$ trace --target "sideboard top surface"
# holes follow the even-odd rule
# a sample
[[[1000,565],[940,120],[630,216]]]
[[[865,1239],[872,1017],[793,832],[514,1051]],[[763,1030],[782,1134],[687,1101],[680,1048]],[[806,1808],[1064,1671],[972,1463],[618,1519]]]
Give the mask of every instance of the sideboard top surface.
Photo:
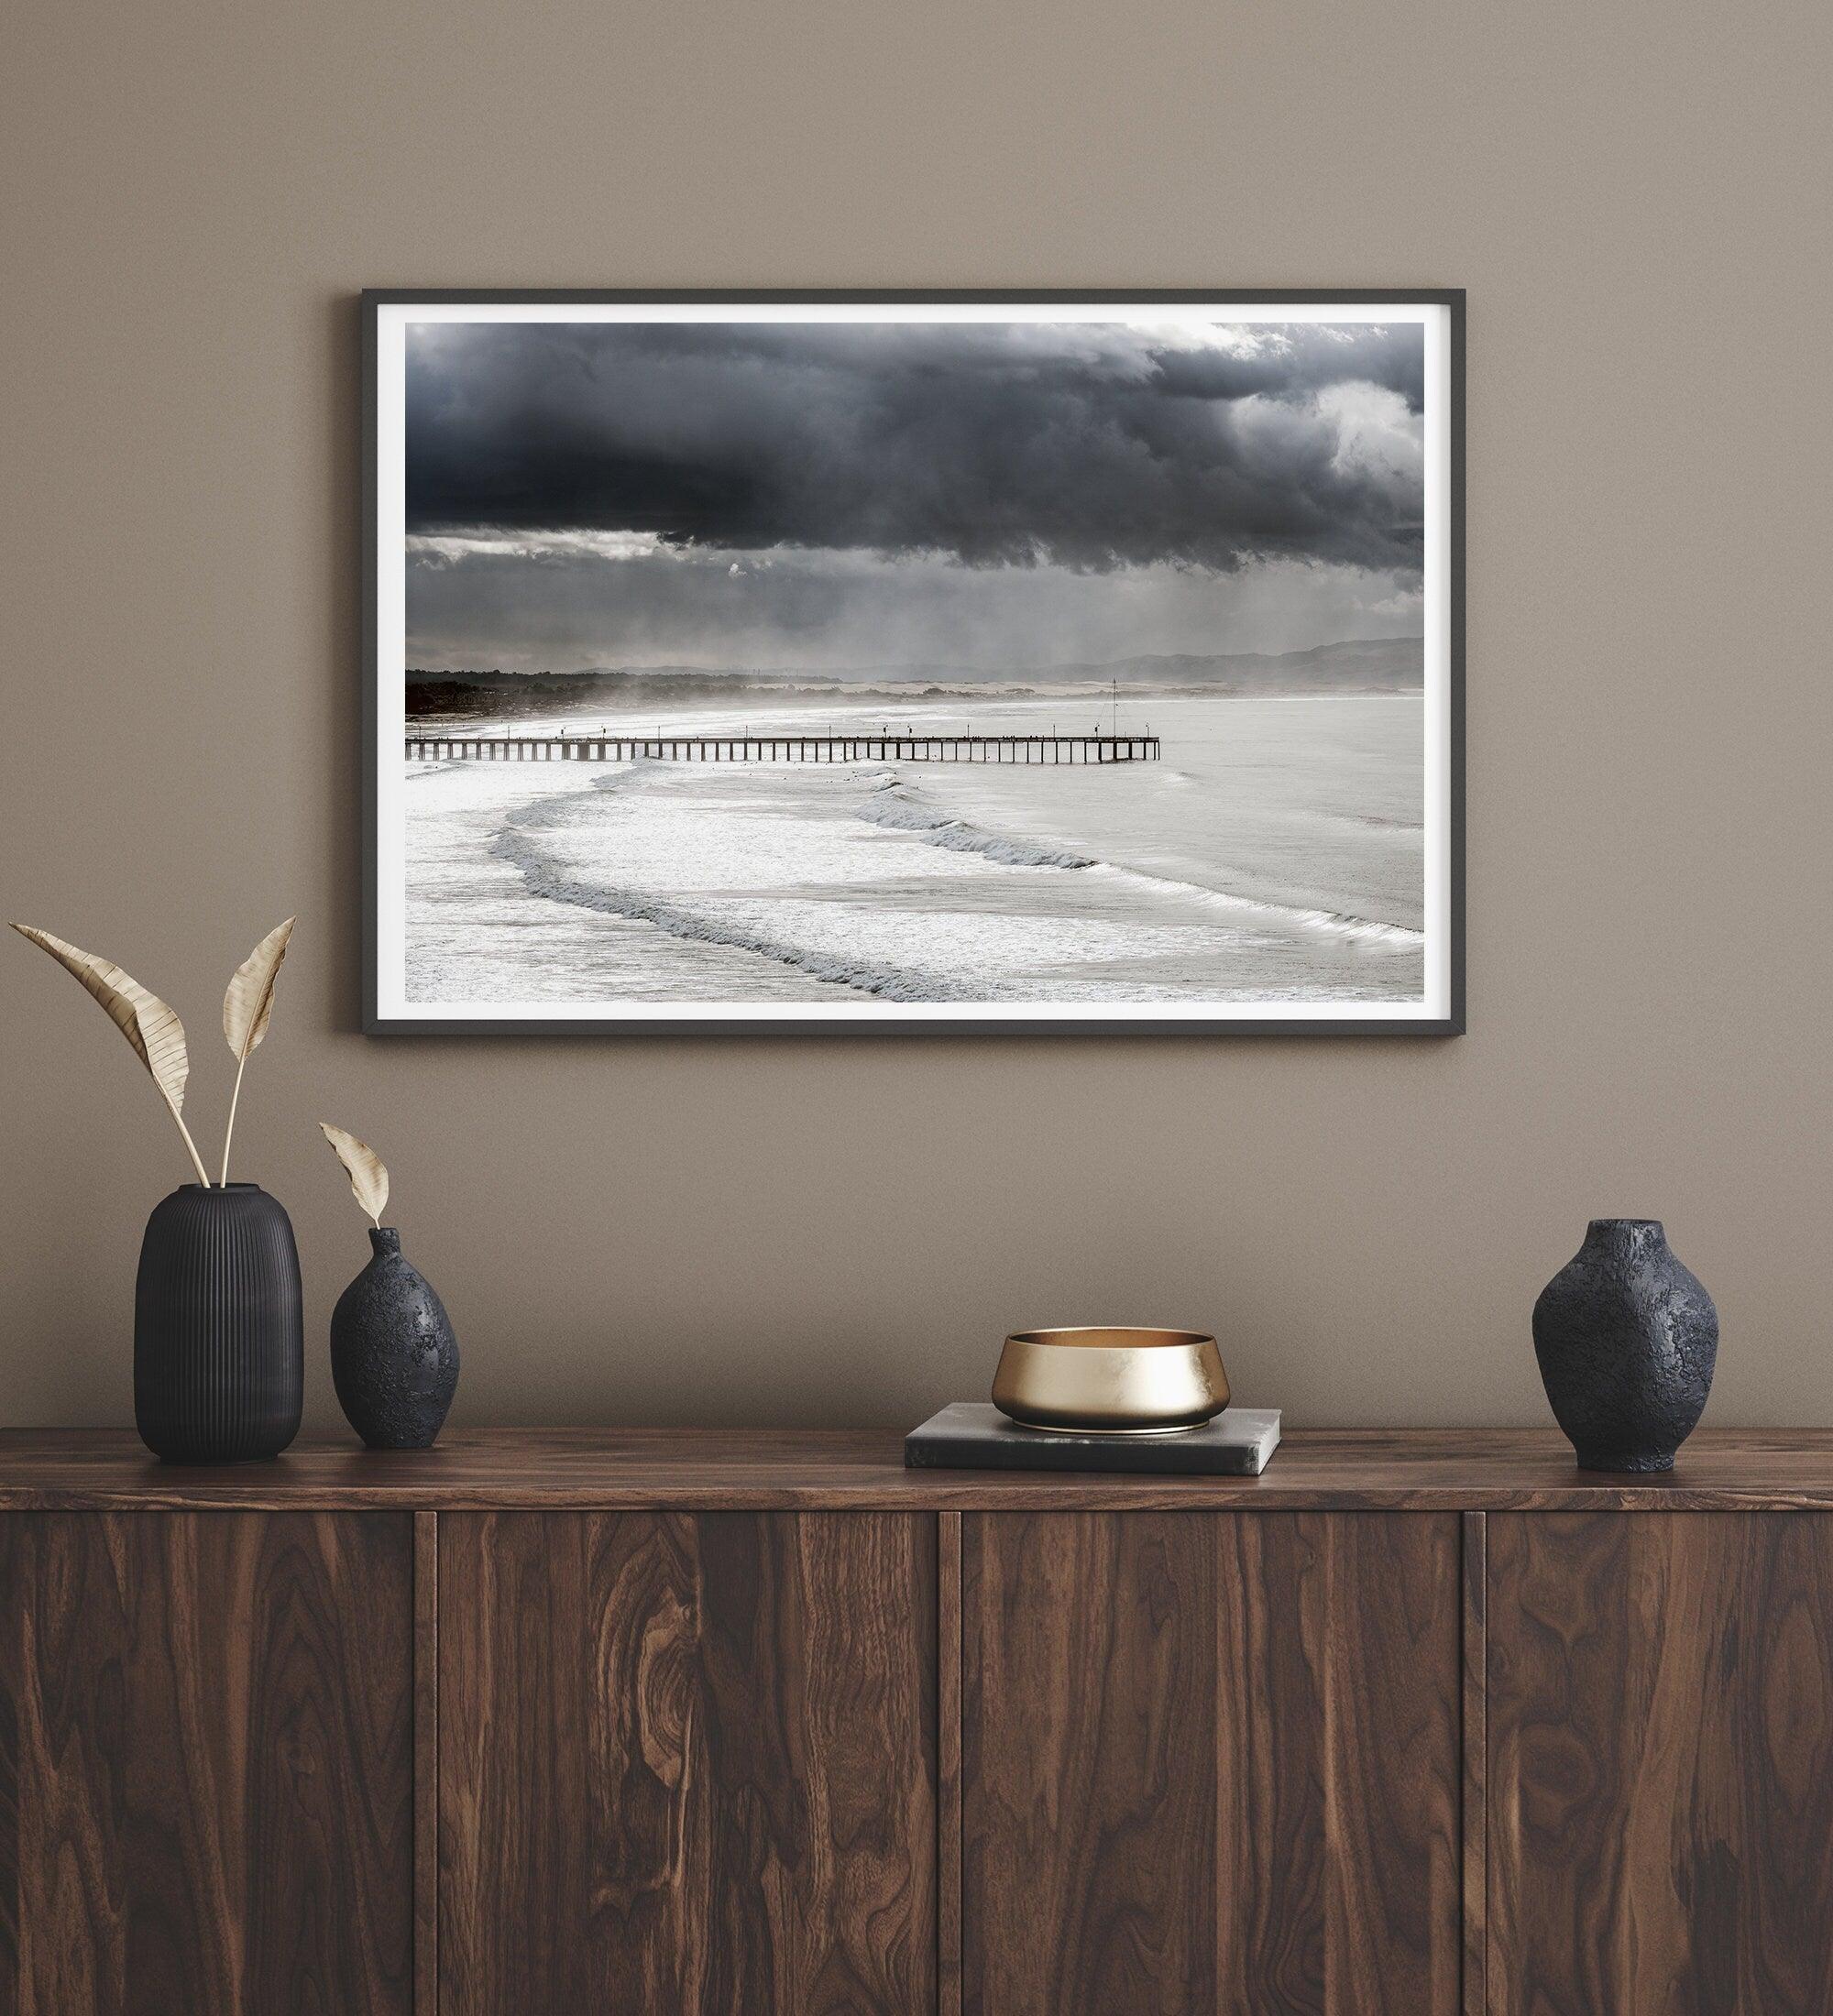
[[[1671,1474],[1622,1478],[1576,1471],[1565,1441],[1553,1430],[1291,1430],[1260,1477],[1179,1477],[906,1470],[899,1430],[506,1429],[447,1432],[431,1452],[371,1452],[347,1441],[302,1441],[276,1462],[224,1467],[177,1467],[154,1462],[126,1430],[0,1430],[0,1510],[602,1508],[985,1510],[1168,1508],[1268,1510],[1833,1509],[1833,1430],[1701,1430],[1685,1444]]]

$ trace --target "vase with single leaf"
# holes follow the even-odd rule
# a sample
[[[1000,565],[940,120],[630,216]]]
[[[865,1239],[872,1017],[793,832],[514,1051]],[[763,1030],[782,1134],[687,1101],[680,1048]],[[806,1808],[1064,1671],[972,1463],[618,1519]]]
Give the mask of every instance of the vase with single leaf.
[[[459,1368],[457,1341],[440,1296],[402,1254],[399,1230],[380,1223],[389,1195],[389,1173],[374,1152],[349,1132],[321,1122],[322,1130],[348,1173],[356,1199],[370,1218],[371,1259],[341,1295],[332,1315],[330,1342],[334,1382],[341,1408],[366,1446],[380,1450],[425,1450],[434,1443],[455,1395]]]

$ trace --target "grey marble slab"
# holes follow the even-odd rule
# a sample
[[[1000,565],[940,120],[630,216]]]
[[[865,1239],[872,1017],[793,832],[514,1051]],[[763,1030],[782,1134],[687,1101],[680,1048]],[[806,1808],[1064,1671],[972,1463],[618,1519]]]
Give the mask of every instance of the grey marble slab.
[[[990,1403],[961,1402],[945,1408],[905,1438],[906,1467],[1018,1469],[1172,1474],[1259,1474],[1279,1442],[1280,1411],[1229,1408],[1202,1427],[1159,1436],[1044,1431],[1014,1424]]]

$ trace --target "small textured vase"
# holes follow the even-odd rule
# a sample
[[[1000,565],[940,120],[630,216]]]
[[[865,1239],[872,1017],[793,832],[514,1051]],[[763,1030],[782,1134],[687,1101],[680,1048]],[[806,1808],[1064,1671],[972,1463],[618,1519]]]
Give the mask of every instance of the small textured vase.
[[[1719,1321],[1708,1292],[1670,1250],[1660,1222],[1597,1219],[1578,1253],[1544,1288],[1535,1305],[1532,1322],[1536,1353],[1548,1397],[1560,1426],[1575,1445],[1579,1468],[1614,1472],[1657,1472],[1672,1469],[1676,1450],[1697,1423],[1708,1396],[1716,1362]]]
[[[397,1229],[371,1229],[372,1258],[339,1298],[331,1320],[331,1357],[335,1391],[346,1417],[366,1445],[379,1449],[423,1449],[432,1446],[449,1409],[459,1375],[458,1347],[449,1319],[436,1292],[401,1255]]]
[[[224,1187],[183,1186],[156,1205],[144,1234],[137,1282],[134,1367],[136,1422],[142,1440],[156,1455],[173,1463],[225,1463],[273,1458],[290,1445],[301,1426],[303,1378],[302,1301],[299,1264],[291,1221],[281,1205],[256,1185],[238,1183]]]

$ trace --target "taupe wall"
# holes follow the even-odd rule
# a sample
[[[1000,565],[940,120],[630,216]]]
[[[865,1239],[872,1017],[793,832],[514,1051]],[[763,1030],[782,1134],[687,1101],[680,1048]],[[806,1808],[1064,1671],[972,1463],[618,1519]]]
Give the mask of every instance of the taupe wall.
[[[1723,1310],[1718,1421],[1833,1421],[1828,1333],[1828,384],[1822,130],[1828,36],[1817,0],[1752,10],[1610,0],[1508,8],[1457,0],[1263,4],[554,5],[93,6],[30,0],[8,30],[0,332],[5,910],[109,952],[188,1015],[198,1121],[215,1134],[229,1083],[216,1010],[229,967],[289,910],[302,925],[244,1107],[245,1165],[292,1209],[307,1265],[313,1421],[335,1423],[322,1344],[330,1303],[367,1247],[314,1119],[342,1119],[387,1154],[409,1249],[445,1291],[463,1334],[462,1420],[903,1422],[983,1385],[1005,1328],[1103,1317],[1214,1325],[1243,1397],[1314,1423],[1541,1419],[1527,1311],[1593,1212],[1660,1214]],[[1405,284],[1469,288],[1469,1035],[1454,1042],[381,1042],[356,1035],[355,290],[365,284]],[[0,1168],[0,1420],[127,1420],[130,1291],[140,1222],[186,1166],[148,1083],[72,982],[16,940],[0,946],[9,1146]]]

